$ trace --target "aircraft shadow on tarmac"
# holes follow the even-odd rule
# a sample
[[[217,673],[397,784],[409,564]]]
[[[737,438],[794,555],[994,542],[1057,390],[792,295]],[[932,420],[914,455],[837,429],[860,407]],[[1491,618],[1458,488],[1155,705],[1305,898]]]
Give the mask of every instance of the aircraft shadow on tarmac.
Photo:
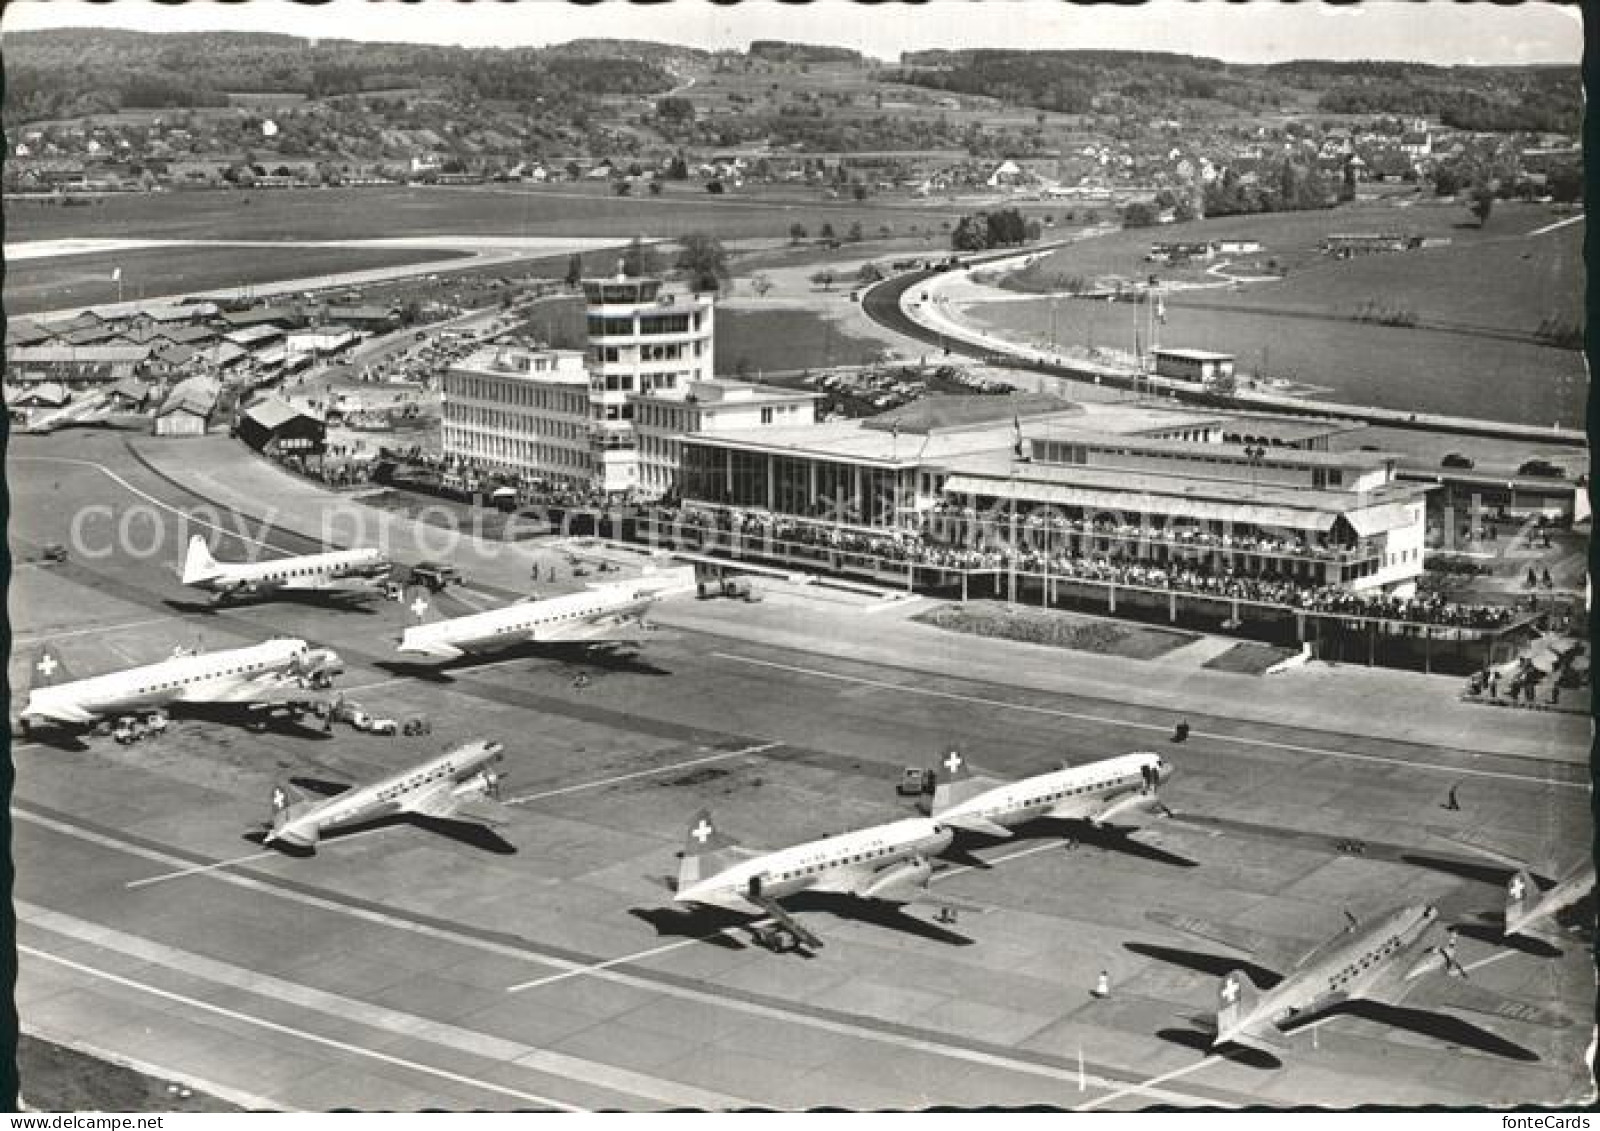
[[[976,940],[941,925],[908,913],[897,905],[867,901],[838,893],[803,892],[783,899],[784,910],[797,914],[822,911],[836,918],[870,924],[956,946],[972,946]],[[654,927],[663,937],[702,937],[703,941],[730,949],[743,949],[746,945],[731,935],[713,933],[746,926],[760,917],[753,911],[748,915],[716,908],[655,907],[630,909],[630,914]]]
[[[454,682],[454,673],[470,675],[477,668],[514,660],[553,661],[576,668],[593,670],[598,675],[609,673],[656,676],[671,675],[670,671],[640,658],[636,653],[597,651],[574,645],[528,644],[476,656],[470,655],[447,661],[388,659],[375,661],[373,666],[397,677],[413,678],[426,682],[446,684]]]
[[[306,590],[283,590],[276,593],[230,598],[219,601],[163,598],[163,604],[181,615],[215,615],[220,612],[263,607],[277,603],[287,602],[310,608],[343,612],[352,612],[367,616],[379,615],[372,599],[328,591]]]
[[[1207,1056],[1215,1055],[1240,1066],[1260,1070],[1271,1070],[1283,1067],[1283,1061],[1266,1051],[1238,1046],[1212,1047],[1213,1034],[1210,1030],[1169,1028],[1156,1031],[1159,1039]]]
[[[1492,863],[1418,853],[1403,853],[1400,857],[1401,862],[1418,867],[1497,887],[1503,887],[1515,870]]]
[[[1133,953],[1220,979],[1233,970],[1244,970],[1261,989],[1270,989],[1282,980],[1278,973],[1238,957],[1141,942],[1124,942],[1124,948]]]
[[[962,831],[941,857],[954,863],[985,869],[992,866],[972,853],[971,848],[1008,844],[1018,845],[1051,840],[1062,841],[1063,849],[1094,848],[1182,868],[1198,867],[1198,862],[1137,839],[1138,826],[1097,826],[1081,821],[1067,821],[1050,818],[1041,818],[1017,825],[1009,839]]]
[[[1505,1058],[1534,1063],[1541,1059],[1537,1053],[1451,1014],[1357,999],[1338,1006],[1333,1013],[1353,1016],[1416,1033],[1452,1045],[1461,1046]]]

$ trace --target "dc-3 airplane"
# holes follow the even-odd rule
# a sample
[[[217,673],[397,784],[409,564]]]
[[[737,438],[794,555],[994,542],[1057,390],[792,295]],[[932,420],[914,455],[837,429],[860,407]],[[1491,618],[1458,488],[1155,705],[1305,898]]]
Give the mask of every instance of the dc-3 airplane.
[[[1064,765],[1058,770],[1008,783],[977,774],[964,756],[953,748],[940,762],[935,774],[936,785],[928,812],[941,826],[996,837],[1011,837],[1011,828],[1038,819],[1079,820],[1099,825],[1133,813],[1161,809],[1157,787],[1173,775],[1173,766],[1152,752],[1137,752],[1077,767]]]
[[[344,668],[338,654],[327,648],[313,648],[302,639],[276,638],[257,645],[208,653],[179,649],[167,660],[83,679],[72,679],[56,652],[48,645],[42,648],[33,664],[33,684],[19,718],[24,733],[37,724],[86,728],[110,716],[152,714],[178,704],[240,705],[255,708],[284,706],[315,710],[330,699],[321,693]]]
[[[411,614],[419,622],[404,630],[398,651],[446,660],[528,644],[574,645],[604,648],[648,643],[655,631],[644,620],[645,611],[667,591],[683,585],[683,578],[663,574],[598,586],[579,592],[540,600],[530,599],[499,608],[443,620],[433,620],[434,603],[421,587],[407,592],[405,599]]]
[[[775,921],[776,927],[756,929],[756,941],[775,951],[797,948],[820,949],[823,941],[780,906],[780,900],[803,892],[836,893],[887,905],[928,902],[954,909],[980,910],[953,900],[931,898],[927,887],[933,872],[930,858],[950,845],[952,831],[927,818],[910,818],[817,840],[764,854],[741,848],[715,825],[708,810],[700,810],[688,828],[674,895],[675,903],[763,915]]]
[[[1307,942],[1262,934],[1229,924],[1163,912],[1147,912],[1147,918],[1175,930],[1222,944],[1260,959],[1267,968],[1285,971],[1279,981],[1264,990],[1241,968],[1227,973],[1220,982],[1212,1048],[1236,1045],[1273,1053],[1293,1050],[1288,1038],[1328,1020],[1336,1009],[1362,1000],[1392,1007],[1415,996],[1414,1010],[1457,1009],[1559,1028],[1571,1022],[1564,1016],[1472,984],[1456,957],[1455,931],[1444,932],[1436,907],[1421,904],[1402,907],[1363,924],[1347,912],[1347,928],[1329,941],[1307,947]]]
[[[401,814],[454,822],[495,825],[505,822],[505,811],[498,803],[501,777],[489,768],[503,758],[502,744],[478,740],[373,783],[348,789],[331,797],[318,799],[287,780],[278,783],[273,789],[271,826],[262,843],[280,842],[297,848],[313,849],[326,832]]]
[[[261,562],[221,563],[214,559],[204,538],[195,534],[190,540],[181,577],[182,584],[210,591],[218,601],[241,595],[255,596],[291,592],[326,592],[357,595],[375,595],[381,592],[393,566],[377,549],[359,549],[285,558]]]

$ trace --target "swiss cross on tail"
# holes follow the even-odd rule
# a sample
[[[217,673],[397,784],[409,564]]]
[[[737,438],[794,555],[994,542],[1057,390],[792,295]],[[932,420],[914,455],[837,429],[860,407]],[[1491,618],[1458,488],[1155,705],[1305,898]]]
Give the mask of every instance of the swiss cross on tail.
[[[965,757],[958,750],[951,748],[941,760],[940,765],[943,775],[947,780],[955,781],[970,777],[972,773],[970,766]]]
[[[44,645],[39,649],[32,662],[30,669],[30,687],[51,686],[70,681],[73,677],[51,645]]]
[[[708,854],[732,846],[732,840],[722,833],[714,822],[709,809],[702,809],[690,823],[687,833],[684,852],[686,856],[695,856]]]
[[[411,620],[417,624],[426,623],[435,618],[431,596],[425,587],[413,586],[405,590],[404,601]]]

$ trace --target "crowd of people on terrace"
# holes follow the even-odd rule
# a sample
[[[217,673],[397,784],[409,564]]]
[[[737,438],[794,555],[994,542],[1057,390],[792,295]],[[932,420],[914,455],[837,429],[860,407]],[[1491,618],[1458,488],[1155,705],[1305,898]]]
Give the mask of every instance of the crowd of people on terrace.
[[[873,534],[810,523],[762,513],[676,508],[657,511],[662,528],[741,536],[743,552],[758,551],[765,542],[792,555],[798,549],[865,557],[881,563],[951,569],[1009,571],[1067,580],[1082,580],[1273,604],[1318,613],[1476,628],[1506,626],[1517,616],[1514,607],[1450,602],[1438,594],[1404,598],[1318,585],[1277,572],[1246,573],[1229,568],[1214,570],[1192,562],[1153,562],[1111,555],[1102,556],[1012,548],[1000,543],[970,546],[937,541],[918,531]]]

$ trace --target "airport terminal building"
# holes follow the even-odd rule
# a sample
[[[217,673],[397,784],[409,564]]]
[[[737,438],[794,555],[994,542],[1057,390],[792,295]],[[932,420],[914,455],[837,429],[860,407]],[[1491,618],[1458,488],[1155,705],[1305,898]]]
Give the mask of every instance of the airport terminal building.
[[[775,526],[798,543],[850,541],[902,559],[913,541],[919,563],[982,567],[996,547],[1011,547],[1039,568],[1106,568],[1229,580],[1262,579],[1309,588],[1332,587],[1410,597],[1422,571],[1426,485],[1398,481],[1393,458],[1376,452],[1330,452],[1270,443],[1232,444],[1222,440],[1234,423],[1223,414],[1135,404],[1072,404],[1045,395],[931,398],[867,420],[683,436],[680,492],[684,509],[721,530],[770,532]]]

